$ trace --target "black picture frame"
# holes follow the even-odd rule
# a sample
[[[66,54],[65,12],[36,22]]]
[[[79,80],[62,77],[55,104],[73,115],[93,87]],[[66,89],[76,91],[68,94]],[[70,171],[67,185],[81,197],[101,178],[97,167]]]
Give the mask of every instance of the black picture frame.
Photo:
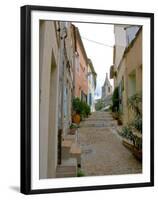
[[[154,186],[154,14],[152,13],[131,12],[123,11],[101,10],[87,9],[59,7],[38,6],[32,5],[27,5],[22,7],[21,8],[21,184],[21,193],[26,194],[34,194],[51,193],[62,192],[83,191],[111,189],[124,188],[145,187],[150,186]],[[125,16],[139,17],[150,18],[150,72],[151,70],[150,79],[150,94],[151,92],[150,101],[150,107],[151,111],[150,116],[150,169],[150,182],[134,183],[124,184],[102,185],[98,185],[79,187],[60,188],[44,189],[32,189],[31,186],[31,83],[32,85],[31,76],[31,12],[34,11],[65,12],[72,13],[104,15]]]

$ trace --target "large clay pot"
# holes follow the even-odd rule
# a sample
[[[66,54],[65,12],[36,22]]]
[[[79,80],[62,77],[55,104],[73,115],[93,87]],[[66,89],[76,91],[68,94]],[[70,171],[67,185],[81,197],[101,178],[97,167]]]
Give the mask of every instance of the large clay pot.
[[[76,128],[70,128],[69,134],[74,135],[76,134]]]
[[[75,123],[79,125],[79,124],[81,120],[81,118],[79,114],[75,114],[72,116],[72,120],[74,124]]]
[[[117,124],[120,125],[122,125],[122,122],[120,118],[117,119]]]
[[[142,161],[142,151],[137,149],[134,147],[133,149],[133,153],[134,155],[138,160]]]

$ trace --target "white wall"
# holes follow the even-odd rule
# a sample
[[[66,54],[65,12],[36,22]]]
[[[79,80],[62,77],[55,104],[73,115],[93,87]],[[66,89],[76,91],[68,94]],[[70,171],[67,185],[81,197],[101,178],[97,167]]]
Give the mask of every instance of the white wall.
[[[145,2],[135,0],[131,1],[123,0],[117,1],[113,0],[109,1],[101,0],[87,1],[83,0],[78,1],[68,0],[41,0],[37,1],[33,0],[27,0],[16,1],[7,0],[1,1],[0,12],[1,28],[0,47],[1,51],[0,66],[0,88],[1,94],[0,103],[0,133],[1,137],[0,142],[0,154],[1,160],[0,169],[0,199],[19,200],[25,199],[29,200],[32,199],[41,200],[45,199],[50,200],[54,199],[57,200],[68,200],[73,199],[77,200],[86,199],[100,199],[121,200],[128,199],[128,200],[149,198],[154,200],[157,199],[158,193],[158,175],[157,171],[158,167],[158,136],[155,130],[155,151],[156,155],[155,168],[156,186],[151,188],[144,188],[122,189],[101,191],[81,192],[73,193],[51,194],[27,196],[19,193],[20,167],[20,153],[19,149],[20,145],[20,123],[19,125],[20,117],[20,107],[19,109],[20,101],[20,92],[19,94],[20,86],[20,64],[19,60],[20,48],[20,21],[19,6],[26,4],[37,4],[55,6],[84,7],[97,9],[122,10],[134,11],[151,12],[156,12],[156,24],[158,24],[158,11],[155,10],[158,8],[156,0],[145,1]],[[156,121],[158,118],[158,103],[155,105],[155,123],[158,132],[158,124]],[[157,38],[155,38],[156,53],[158,50],[157,46],[158,42]],[[158,73],[158,68],[155,68],[155,80]],[[158,34],[158,26],[156,26],[156,37]],[[155,60],[155,66],[158,66],[158,60]],[[158,102],[158,95],[156,94],[155,101]],[[155,85],[158,85],[158,79],[157,79]],[[155,58],[157,58],[155,52]]]
[[[115,46],[116,44],[115,49],[115,66],[117,69],[119,65],[125,49],[126,47],[126,42],[127,44],[126,37],[126,31],[124,29],[125,26],[123,25],[116,25],[114,26],[115,40]]]

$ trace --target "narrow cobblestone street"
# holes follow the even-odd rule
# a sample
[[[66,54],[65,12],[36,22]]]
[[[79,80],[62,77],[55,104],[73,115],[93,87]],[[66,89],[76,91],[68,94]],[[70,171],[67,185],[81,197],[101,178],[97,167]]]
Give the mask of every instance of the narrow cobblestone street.
[[[82,153],[81,160],[81,168],[85,175],[85,176],[106,175],[127,174],[142,173],[142,167],[141,162],[138,161],[127,148],[122,145],[121,139],[116,130],[117,126],[117,121],[113,120],[111,114],[107,112],[95,112],[87,119],[81,123],[79,130],[79,137],[78,139],[81,146]]]

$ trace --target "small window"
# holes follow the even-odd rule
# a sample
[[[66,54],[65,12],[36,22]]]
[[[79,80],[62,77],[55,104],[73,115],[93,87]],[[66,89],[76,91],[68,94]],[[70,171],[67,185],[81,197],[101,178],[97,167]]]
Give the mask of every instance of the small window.
[[[108,93],[110,93],[110,87],[108,87]]]
[[[122,86],[122,91],[124,91],[124,77],[122,77],[122,85],[121,88]]]
[[[92,103],[92,94],[90,92],[89,97],[89,104],[91,107]]]

